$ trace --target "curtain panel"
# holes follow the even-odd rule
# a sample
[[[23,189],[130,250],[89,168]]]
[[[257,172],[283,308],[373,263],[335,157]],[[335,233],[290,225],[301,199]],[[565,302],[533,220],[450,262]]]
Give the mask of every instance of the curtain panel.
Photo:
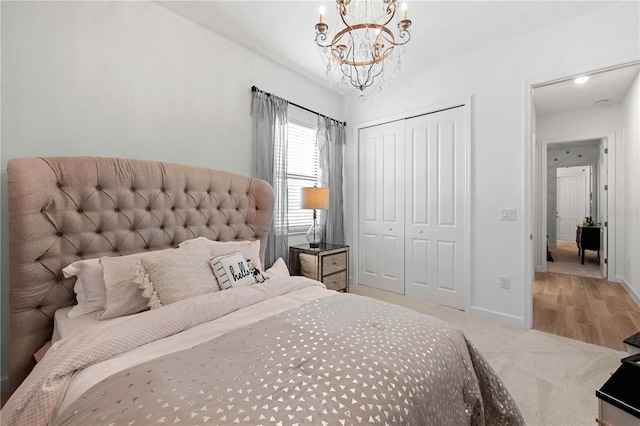
[[[323,241],[335,244],[344,244],[343,180],[343,147],[346,141],[345,124],[319,115],[318,120],[317,142],[320,158],[321,186],[329,188],[330,196],[329,210],[321,211],[320,220],[323,231]]]
[[[288,202],[287,179],[287,143],[288,101],[278,97],[255,89],[252,93],[251,114],[253,118],[253,130],[255,145],[255,176],[266,181],[272,185],[274,192],[274,215],[265,252],[265,264],[262,268],[267,269],[280,257],[287,262],[288,258]]]

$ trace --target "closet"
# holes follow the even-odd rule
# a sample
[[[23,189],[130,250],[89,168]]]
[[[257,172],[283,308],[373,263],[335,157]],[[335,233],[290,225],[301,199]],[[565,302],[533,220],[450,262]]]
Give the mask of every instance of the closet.
[[[464,105],[440,111],[360,129],[358,140],[358,195],[358,284],[369,286],[461,309],[465,309],[465,297],[468,274],[468,153],[466,129],[466,110]]]

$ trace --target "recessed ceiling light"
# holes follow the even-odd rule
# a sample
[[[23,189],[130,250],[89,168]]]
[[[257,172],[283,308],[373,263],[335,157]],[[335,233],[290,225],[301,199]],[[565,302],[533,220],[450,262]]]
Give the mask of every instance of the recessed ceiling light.
[[[587,76],[582,76],[578,77],[573,81],[577,84],[583,84],[589,80],[589,77]]]
[[[603,106],[609,103],[611,101],[608,99],[602,99],[595,102],[595,104],[599,106]]]

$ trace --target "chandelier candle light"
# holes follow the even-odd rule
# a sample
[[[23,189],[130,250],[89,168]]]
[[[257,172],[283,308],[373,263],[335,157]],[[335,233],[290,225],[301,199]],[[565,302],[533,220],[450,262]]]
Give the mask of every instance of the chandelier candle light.
[[[342,92],[355,89],[361,101],[383,89],[383,85],[388,83],[393,86],[393,77],[396,71],[401,68],[401,57],[411,37],[409,29],[411,22],[407,17],[407,5],[403,2],[401,18],[397,24],[397,38],[387,26],[395,17],[397,6],[397,0],[336,0],[338,14],[345,27],[336,33],[329,42],[328,33],[329,27],[325,21],[325,6],[320,6],[320,22],[315,26],[316,34],[315,39],[326,65],[326,72],[331,82],[335,70],[340,69],[338,86]],[[382,7],[376,7],[375,3]]]
[[[310,248],[318,248],[322,238],[322,231],[320,226],[317,222],[317,210],[329,210],[329,188],[309,187],[301,188],[301,208],[306,209],[313,209],[313,223],[306,234],[308,240],[310,244]]]

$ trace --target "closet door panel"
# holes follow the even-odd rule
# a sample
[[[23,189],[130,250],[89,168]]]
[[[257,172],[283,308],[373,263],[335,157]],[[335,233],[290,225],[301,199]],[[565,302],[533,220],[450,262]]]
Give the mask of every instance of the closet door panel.
[[[404,125],[401,121],[360,130],[359,142],[360,175],[359,190],[360,229],[359,248],[359,284],[394,292],[404,294],[404,177],[403,173],[404,163]]]
[[[406,294],[424,300],[462,309],[465,303],[465,267],[466,181],[464,123],[464,108],[457,108],[406,120],[407,134],[412,139],[406,142],[414,147],[407,155],[405,179],[407,183],[407,209],[413,213],[406,215],[406,240],[413,243],[407,244],[405,269],[412,272],[407,277]],[[428,249],[416,251],[418,240],[423,240]],[[421,283],[419,277],[426,277],[426,284]],[[428,220],[422,220],[425,214]]]
[[[455,227],[456,175],[456,153],[455,122],[437,123],[437,138],[438,164],[436,165],[437,175],[437,179],[438,225],[443,226],[449,225]]]

